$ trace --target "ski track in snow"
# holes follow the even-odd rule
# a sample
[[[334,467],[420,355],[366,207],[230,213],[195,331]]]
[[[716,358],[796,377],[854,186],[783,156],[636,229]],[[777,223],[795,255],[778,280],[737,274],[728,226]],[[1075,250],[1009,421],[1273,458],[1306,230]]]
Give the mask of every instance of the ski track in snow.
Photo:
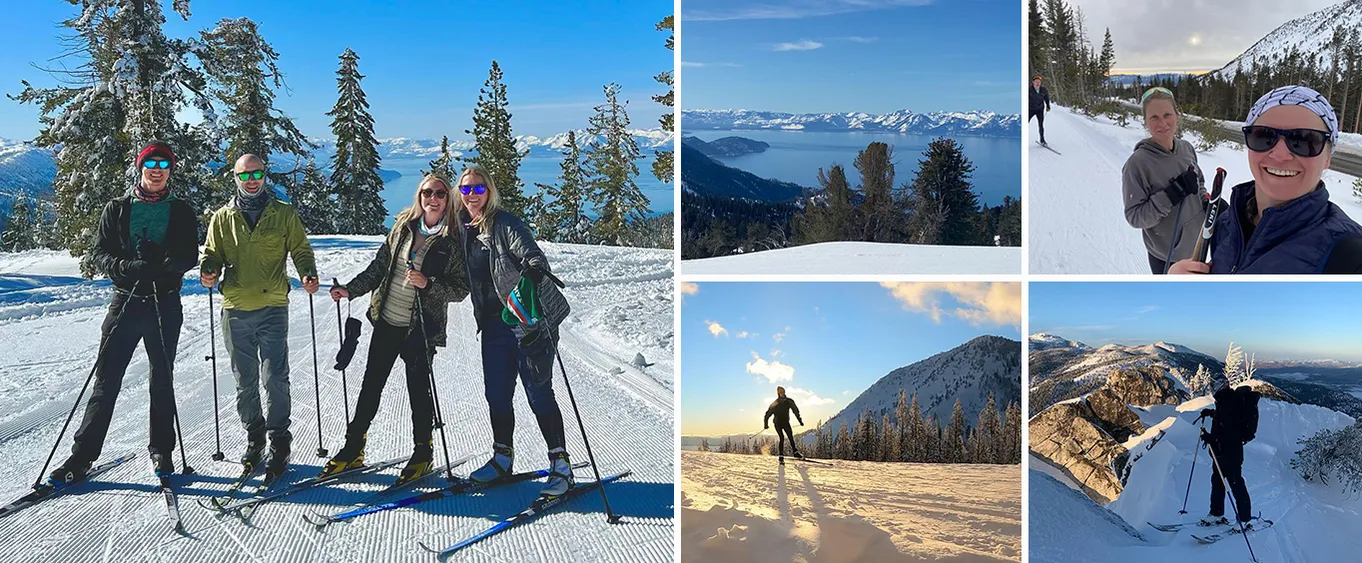
[[[682,455],[682,563],[762,562],[845,563],[860,561],[891,563],[918,561],[988,562],[1021,561],[1021,521],[1020,474],[1017,466],[905,464],[829,460],[830,466],[808,464],[791,459],[782,467],[770,456],[684,451]]]
[[[1123,128],[1105,117],[1089,118],[1057,105],[1046,117],[1046,138],[1063,156],[1033,146],[1028,154],[1029,184],[1026,205],[1029,216],[1029,272],[1033,274],[1149,274],[1149,266],[1141,232],[1126,223],[1121,185],[1122,169],[1137,143],[1148,136],[1137,118]],[[1228,170],[1222,197],[1228,202],[1232,186],[1252,180],[1245,147],[1227,143],[1209,152],[1198,152],[1198,160],[1209,192],[1217,167]],[[1351,196],[1354,177],[1326,169],[1323,179],[1333,201],[1355,220],[1362,219],[1362,202]],[[1196,133],[1184,133],[1195,145]]]
[[[1020,274],[1020,247],[954,246],[856,242],[843,241],[813,244],[737,255],[683,261],[682,270],[687,275],[761,274],[813,275],[941,274]]]
[[[147,360],[143,350],[133,354],[101,459],[132,451],[137,459],[71,491],[0,520],[0,551],[5,561],[431,561],[416,542],[442,547],[477,533],[527,506],[537,495],[542,482],[523,483],[368,516],[318,532],[300,518],[307,512],[330,514],[347,508],[396,478],[397,469],[343,483],[326,485],[262,506],[247,523],[203,510],[195,500],[225,490],[239,471],[235,463],[213,462],[213,403],[206,296],[194,270],[187,275],[183,298],[185,320],[176,363],[176,397],[193,477],[176,477],[187,538],[173,533],[144,453],[147,440]],[[670,251],[550,244],[542,244],[574,308],[563,328],[562,354],[602,475],[632,469],[634,475],[606,487],[612,509],[624,518],[620,525],[607,524],[599,493],[585,494],[532,521],[476,544],[453,558],[459,561],[670,561],[673,553],[674,497],[672,266]],[[61,253],[38,251],[0,257],[0,375],[0,455],[15,472],[0,488],[0,501],[7,502],[27,493],[93,363],[109,295],[108,280],[80,281],[74,259]],[[468,300],[451,306],[447,330],[451,343],[434,357],[450,457],[478,454],[455,473],[466,475],[490,455],[491,433],[482,387],[481,352]],[[288,479],[299,480],[317,473],[326,460],[315,456],[317,433],[307,295],[297,290],[290,293],[290,352],[294,454]],[[340,376],[329,368],[339,347],[334,303],[322,291],[315,299],[324,446],[333,454],[342,447],[344,419]],[[399,359],[369,434],[366,458],[375,461],[410,454],[410,413]],[[332,276],[348,280],[369,263],[379,237],[312,237],[326,289]],[[235,409],[235,386],[217,322],[218,413],[222,426],[222,450],[230,461],[240,455],[245,441]],[[546,466],[546,450],[521,387],[516,387],[517,471]],[[554,382],[574,461],[588,460],[560,372]],[[373,328],[366,320],[356,357],[346,373],[352,413]],[[83,402],[52,463],[63,461],[83,411]],[[353,316],[363,317],[369,303],[368,295],[353,301]],[[633,355],[641,352],[652,367],[632,367]],[[577,470],[578,481],[594,480],[590,468]]]

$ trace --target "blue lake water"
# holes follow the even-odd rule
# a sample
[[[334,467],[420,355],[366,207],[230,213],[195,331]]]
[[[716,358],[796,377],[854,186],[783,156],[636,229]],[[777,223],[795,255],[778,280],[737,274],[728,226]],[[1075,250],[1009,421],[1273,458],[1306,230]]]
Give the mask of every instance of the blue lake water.
[[[388,158],[381,161],[381,168],[400,172],[403,176],[385,183],[382,194],[390,217],[386,224],[391,226],[393,216],[411,204],[413,194],[421,178],[421,170],[429,168],[430,158]],[[649,199],[650,216],[660,215],[674,210],[673,185],[660,182],[652,174],[652,150],[646,150],[647,158],[638,160],[639,175],[635,180],[642,192]],[[557,184],[562,156],[532,156],[523,159],[518,170],[524,192],[531,197],[539,192],[534,183]],[[594,217],[594,212],[587,213]],[[456,162],[455,169],[460,168]]]
[[[765,152],[735,157],[718,158],[724,164],[764,177],[795,183],[807,187],[817,187],[818,168],[828,169],[834,164],[841,164],[847,171],[848,179],[854,186],[859,184],[859,175],[854,166],[855,155],[872,142],[883,142],[892,146],[896,173],[895,187],[912,182],[916,175],[925,150],[936,137],[892,133],[704,130],[685,133],[707,141],[729,136],[738,136],[765,142],[771,145]],[[975,192],[983,203],[998,206],[1007,195],[1019,200],[1021,188],[1021,139],[1009,139],[974,137],[954,137],[975,167],[972,180]]]

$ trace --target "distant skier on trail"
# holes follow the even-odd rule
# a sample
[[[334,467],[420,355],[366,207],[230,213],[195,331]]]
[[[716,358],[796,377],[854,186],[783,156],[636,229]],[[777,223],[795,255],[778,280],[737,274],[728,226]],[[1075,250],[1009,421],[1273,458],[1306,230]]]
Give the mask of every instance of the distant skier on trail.
[[[1038,75],[1033,77],[1031,87],[1028,91],[1029,103],[1029,113],[1028,122],[1033,118],[1038,119],[1039,137],[1039,143],[1043,145],[1047,145],[1044,133],[1044,125],[1045,113],[1051,110],[1051,103],[1048,89],[1042,85],[1042,76]]]
[[[1246,530],[1251,528],[1252,512],[1251,500],[1242,473],[1244,458],[1244,446],[1256,436],[1259,394],[1246,386],[1236,388],[1225,380],[1219,380],[1214,394],[1215,408],[1203,409],[1195,422],[1200,423],[1206,416],[1214,419],[1209,434],[1203,427],[1200,437],[1209,447],[1214,458],[1211,480],[1210,514],[1202,519],[1202,523],[1207,526],[1230,524],[1225,515],[1225,483],[1228,482],[1230,492],[1233,496],[1237,519]]]
[[[778,453],[783,462],[785,439],[789,437],[792,455],[799,458],[803,457],[798,451],[790,423],[789,416],[792,411],[801,426],[804,426],[799,410],[794,400],[786,396],[786,392],[784,386],[777,386],[777,397],[770,405],[763,418],[764,429],[770,429],[770,421],[774,416],[779,443]]]
[[[1217,216],[1210,242],[1211,262],[1205,263],[1185,259],[1174,264],[1169,273],[1228,274],[1362,274],[1362,227],[1331,201],[1321,175],[1329,166],[1338,141],[1339,123],[1333,108],[1323,95],[1305,86],[1283,86],[1263,95],[1252,107],[1242,127],[1252,180],[1233,187],[1229,207]]]
[[[1190,142],[1176,137],[1181,115],[1172,92],[1164,87],[1152,87],[1141,96],[1144,124],[1150,136],[1137,144],[1122,170],[1122,187],[1125,217],[1130,226],[1141,230],[1152,274],[1165,274],[1172,263],[1192,255],[1206,209],[1205,180],[1199,167],[1196,152]]]
[[[113,296],[101,329],[101,353],[96,359],[95,380],[81,425],[75,434],[71,457],[50,473],[49,483],[57,487],[82,480],[101,453],[125,373],[139,342],[143,342],[150,366],[150,456],[156,473],[164,477],[175,473],[171,455],[176,443],[173,368],[183,317],[180,296],[183,274],[195,266],[198,256],[198,217],[192,206],[170,193],[169,183],[176,161],[170,146],[155,141],[139,151],[135,163],[140,178],[127,194],[108,202],[100,216],[91,253],[92,263],[112,281]]]
[[[248,439],[240,462],[249,471],[262,461],[267,432],[270,442],[270,453],[266,475],[275,479],[286,470],[291,452],[292,435],[289,429],[291,406],[288,330],[289,280],[284,262],[290,255],[309,296],[318,290],[319,283],[314,255],[296,208],[275,198],[274,189],[267,185],[268,167],[258,155],[246,154],[235,160],[233,176],[237,191],[231,200],[212,215],[200,267],[200,283],[211,290],[222,277],[222,330],[236,382],[236,407]],[[262,410],[260,393],[262,374],[267,406]]]

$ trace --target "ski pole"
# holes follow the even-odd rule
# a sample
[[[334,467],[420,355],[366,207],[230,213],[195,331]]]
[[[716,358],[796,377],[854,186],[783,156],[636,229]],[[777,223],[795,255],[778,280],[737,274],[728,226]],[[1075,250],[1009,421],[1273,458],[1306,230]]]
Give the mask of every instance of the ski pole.
[[[223,461],[225,456],[221,449],[218,394],[216,363],[215,325],[213,314],[213,287],[208,287],[210,334],[210,354],[205,356],[205,361],[212,361],[212,372],[213,376],[212,383],[213,389],[215,438],[216,452],[211,456],[214,461]]]
[[[1190,474],[1189,475],[1189,480],[1184,499],[1184,503],[1181,510],[1180,509],[1179,514],[1187,514],[1186,507],[1189,498],[1192,479],[1194,475],[1197,459],[1202,442],[1200,435],[1198,435],[1196,447],[1194,451],[1194,459]],[[1204,423],[1202,427],[1204,430]]]
[[[558,351],[556,339],[553,343],[555,356],[560,367],[579,428],[581,432],[590,463],[598,483],[601,481],[600,473],[594,458],[579,410],[574,397],[561,355]],[[607,515],[607,521],[612,524],[619,523],[621,517],[612,512],[606,495],[604,482],[598,486]]]
[[[348,392],[346,380],[346,369],[341,369],[341,377],[346,424],[348,425],[350,420],[350,416],[348,408]],[[338,333],[339,342],[344,345],[344,333],[341,315],[340,303],[337,299],[336,306]],[[333,288],[340,285],[337,278],[333,278]],[[347,300],[347,308],[349,304]]]
[[[322,435],[320,409],[319,371],[318,366],[315,327],[315,314],[313,294],[309,293],[309,318],[311,327],[312,343],[312,350],[314,369],[314,395],[316,408],[318,446],[316,453],[317,457],[322,458],[327,457],[329,452],[323,446],[323,440]]]
[[[440,430],[442,449],[445,460],[447,476],[451,481],[455,481],[447,445],[447,440],[439,402],[436,381],[433,371],[433,359],[430,353],[428,335],[424,318],[424,312],[421,295],[421,288],[417,288],[415,295],[416,314],[421,333],[423,352],[426,362],[430,391],[432,402],[433,428]],[[410,270],[417,270],[412,261],[408,260],[407,265]]]
[[[95,361],[75,402],[57,438],[54,443],[47,459],[32,487],[38,490],[41,486],[43,477],[46,476],[47,470],[76,411],[79,407],[86,391],[98,370],[102,366],[105,356],[106,346],[110,336],[117,330],[132,294],[140,285],[140,280],[135,282],[133,288],[115,316],[114,321],[108,333],[101,336],[100,344]]]
[[[188,465],[184,449],[184,440],[182,434],[182,428],[178,414],[178,409],[173,387],[173,363],[164,335],[164,331],[159,304],[159,290],[154,280],[153,283],[153,302],[158,331],[158,335],[161,345],[162,355],[166,368],[170,372],[173,419],[182,461],[182,469],[181,473],[186,475],[195,473],[193,468]]]
[[[1198,238],[1194,247],[1192,259],[1199,262],[1206,262],[1209,249],[1209,243],[1214,233],[1215,225],[1220,209],[1220,199],[1223,188],[1223,184],[1227,173],[1225,169],[1218,168],[1213,181],[1213,186],[1208,199],[1205,222],[1203,222],[1201,234]]]
[[[1253,562],[1257,563],[1256,556],[1253,551],[1251,545],[1244,527],[1243,522],[1239,521],[1237,505],[1235,501],[1233,493],[1223,471],[1219,465],[1217,457],[1211,444],[1207,441],[1206,445],[1216,471],[1225,487],[1225,493],[1229,499],[1236,516],[1235,520],[1241,534],[1244,538]]]

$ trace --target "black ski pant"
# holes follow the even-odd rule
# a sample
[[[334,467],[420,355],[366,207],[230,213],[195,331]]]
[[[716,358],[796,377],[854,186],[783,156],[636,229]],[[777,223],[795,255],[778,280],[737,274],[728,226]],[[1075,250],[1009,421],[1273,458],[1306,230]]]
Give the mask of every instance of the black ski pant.
[[[1168,266],[1167,262],[1157,258],[1153,254],[1148,254],[1148,260],[1152,273],[1156,275],[1164,275]]]
[[[1043,108],[1039,109],[1031,108],[1029,113],[1028,122],[1033,118],[1037,118],[1039,129],[1039,139],[1041,142],[1045,142],[1044,129],[1045,112]]]
[[[515,424],[513,401],[518,381],[524,385],[526,397],[538,424],[542,436],[549,451],[565,447],[565,427],[553,387],[554,343],[558,340],[557,328],[522,346],[514,330],[499,319],[483,323],[481,348],[483,359],[485,398],[488,404],[494,442],[513,447]]]
[[[776,421],[775,427],[779,440],[779,448],[778,452],[780,456],[784,455],[784,446],[787,436],[789,439],[792,455],[799,456],[795,440],[792,433],[792,428],[788,421]]]
[[[1244,459],[1243,445],[1236,440],[1215,440],[1211,448],[1217,464],[1213,465],[1210,504],[1210,515],[1215,516],[1223,516],[1225,509],[1225,481],[1228,481],[1230,492],[1233,496],[1234,505],[1238,510],[1237,519],[1241,522],[1250,521],[1252,512],[1251,501],[1241,472]]]
[[[152,296],[140,296],[117,290],[108,308],[101,330],[101,338],[105,341],[103,357],[96,359],[98,367],[81,425],[74,436],[74,444],[66,468],[92,464],[100,457],[125,374],[139,342],[143,342],[150,366],[149,393],[149,453],[170,455],[175,446],[173,373],[172,366],[176,353],[183,317],[180,297],[177,290],[159,295],[160,319],[156,314],[157,304]]]
[[[410,404],[414,444],[423,444],[431,442],[434,423],[433,412],[434,404],[430,390],[428,366],[434,355],[433,347],[428,348],[418,327],[396,327],[380,319],[374,322],[374,330],[367,356],[367,363],[353,418],[347,427],[347,439],[356,440],[365,434],[377,413],[383,390],[398,357],[402,358],[405,365],[407,390]]]

